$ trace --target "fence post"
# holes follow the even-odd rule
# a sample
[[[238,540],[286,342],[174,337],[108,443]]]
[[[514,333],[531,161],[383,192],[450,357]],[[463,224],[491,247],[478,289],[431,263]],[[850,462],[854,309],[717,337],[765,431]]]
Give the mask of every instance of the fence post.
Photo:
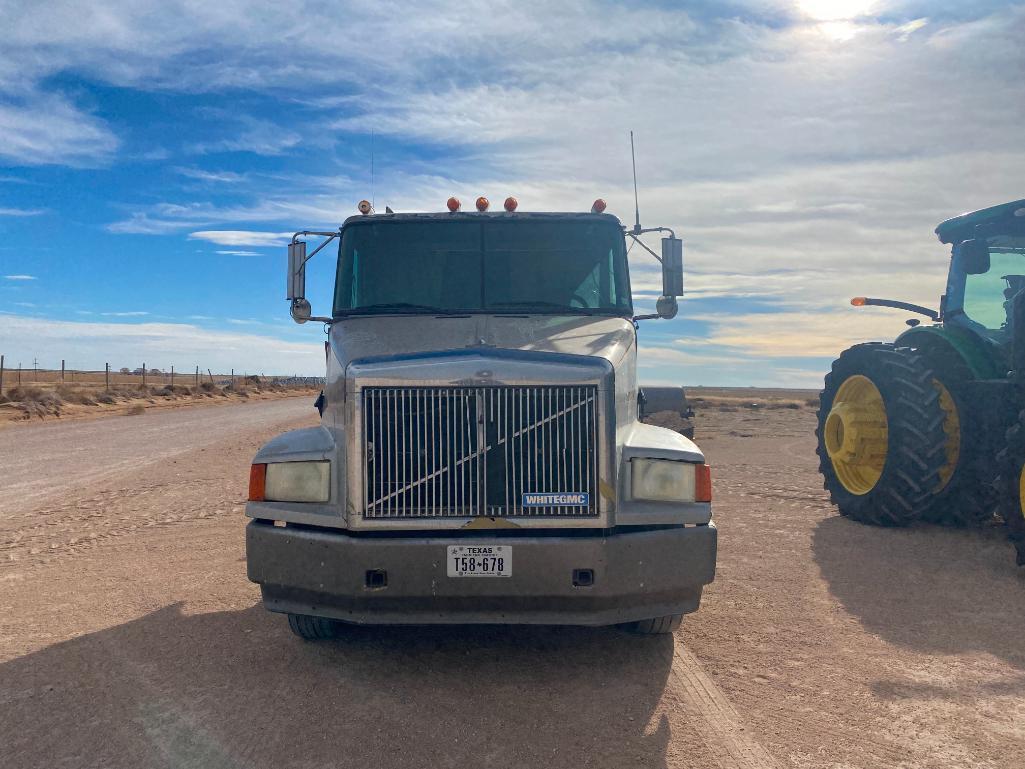
[[[199,367],[197,364],[195,372],[195,386],[198,387],[200,383],[200,378]]]
[[[22,366],[21,362],[19,362],[18,367],[18,385],[20,386],[22,383]]]
[[[172,364],[170,371],[170,385],[173,391],[174,383],[174,367]]]
[[[146,364],[147,363],[143,362],[142,367],[142,386],[145,387],[146,385]]]
[[[105,362],[105,388],[109,393],[110,387],[110,364]]]
[[[4,362],[4,356],[0,354],[0,395],[2,395],[3,389],[3,384]]]
[[[234,370],[232,367],[231,372],[231,385],[234,390],[235,383]]]
[[[208,374],[210,382],[213,383],[213,378],[211,370],[208,367]]]

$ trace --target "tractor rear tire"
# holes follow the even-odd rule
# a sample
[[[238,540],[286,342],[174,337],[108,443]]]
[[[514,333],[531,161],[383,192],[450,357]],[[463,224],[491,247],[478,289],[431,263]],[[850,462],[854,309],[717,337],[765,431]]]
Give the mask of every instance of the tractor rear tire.
[[[818,413],[817,448],[825,488],[841,514],[859,522],[889,526],[907,525],[920,517],[939,482],[939,474],[946,461],[944,423],[945,413],[940,407],[938,390],[932,385],[936,375],[924,357],[911,350],[886,343],[866,343],[844,350],[826,376]]]
[[[999,506],[998,510],[1005,523],[1009,538],[1016,549],[1016,560],[1018,566],[1025,566],[1025,493],[1025,424],[1025,409],[1019,415],[1017,422],[1008,428],[1005,435],[1005,445],[997,455],[998,478],[995,485],[998,494]]]
[[[983,403],[976,403],[973,410],[965,403],[959,386],[974,379],[973,374],[959,354],[942,344],[914,350],[924,356],[937,375],[933,383],[940,395],[940,405],[944,412],[945,453],[946,461],[940,475],[939,483],[926,503],[922,515],[923,519],[937,524],[958,527],[977,527],[993,519],[997,503],[994,490],[995,473],[992,461],[992,445],[982,433],[986,420],[971,416],[987,406]]]

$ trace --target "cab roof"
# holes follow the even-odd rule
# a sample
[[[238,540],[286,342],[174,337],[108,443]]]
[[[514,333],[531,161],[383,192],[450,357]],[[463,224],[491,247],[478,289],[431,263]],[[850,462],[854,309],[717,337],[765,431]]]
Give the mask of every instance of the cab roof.
[[[622,224],[616,216],[606,213],[580,212],[521,212],[489,211],[485,212],[471,211],[458,211],[456,212],[412,213],[374,213],[365,215],[359,214],[348,217],[342,224],[343,228],[352,224],[367,223],[379,223],[388,221],[403,222],[450,221],[454,220],[471,221],[491,220],[546,221],[558,220],[605,221],[622,229]]]
[[[1005,203],[956,216],[941,223],[934,229],[941,243],[952,244],[973,238],[978,225],[995,225],[998,230],[1002,224],[1018,230],[1025,225],[1025,198]]]

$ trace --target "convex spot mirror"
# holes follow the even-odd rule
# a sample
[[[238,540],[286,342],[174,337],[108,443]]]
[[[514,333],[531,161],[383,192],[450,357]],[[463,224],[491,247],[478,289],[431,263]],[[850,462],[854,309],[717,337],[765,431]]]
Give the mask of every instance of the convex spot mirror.
[[[656,312],[661,319],[672,319],[678,314],[678,304],[675,296],[660,296],[656,303]]]
[[[662,293],[664,297],[676,297],[683,296],[683,246],[681,238],[668,237],[661,240],[662,250],[662,267],[663,289]]]
[[[990,270],[990,255],[987,242],[983,239],[963,241],[958,247],[957,256],[965,273],[971,275],[984,274]]]
[[[290,309],[290,313],[294,321],[301,324],[307,322],[312,316],[312,308],[310,302],[304,298],[293,299],[292,304]]]

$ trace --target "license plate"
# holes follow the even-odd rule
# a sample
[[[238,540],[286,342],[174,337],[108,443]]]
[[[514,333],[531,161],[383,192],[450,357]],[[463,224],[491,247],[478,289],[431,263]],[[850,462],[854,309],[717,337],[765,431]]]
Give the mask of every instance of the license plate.
[[[447,577],[512,577],[512,546],[475,545],[448,545],[447,564]]]

